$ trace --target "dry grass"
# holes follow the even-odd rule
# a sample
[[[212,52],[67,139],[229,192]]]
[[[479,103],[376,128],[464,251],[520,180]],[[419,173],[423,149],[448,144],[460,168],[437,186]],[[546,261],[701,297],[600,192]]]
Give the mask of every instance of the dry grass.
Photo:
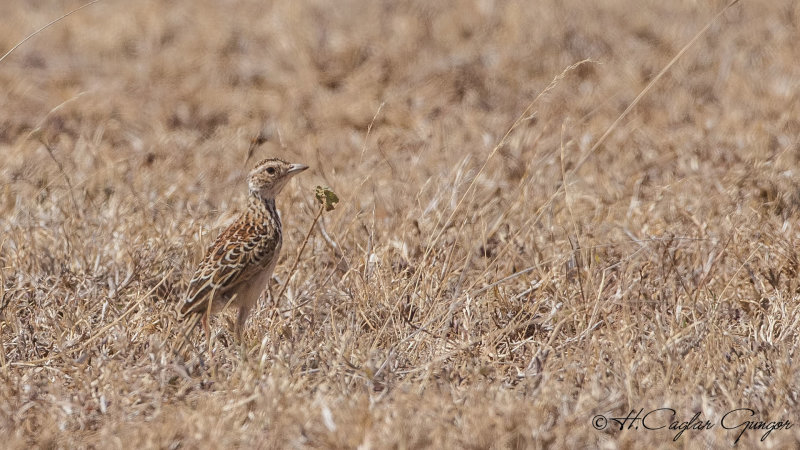
[[[796,343],[800,326],[798,266],[800,125],[800,4],[793,0],[744,0],[722,16],[654,87],[577,172],[574,167],[643,88],[726,3],[718,1],[513,1],[303,2],[106,0],[75,14],[29,41],[0,64],[0,425],[4,447],[188,448],[383,447],[575,447],[634,448],[730,446],[738,433],[718,425],[726,410],[751,407],[761,419],[800,421]],[[277,308],[263,304],[248,325],[245,356],[239,353],[227,315],[216,320],[213,360],[204,365],[169,350],[180,334],[175,309],[204,247],[243,204],[247,165],[269,154],[312,165],[279,199],[285,226],[284,254],[275,274],[283,282],[315,214],[314,185],[330,185],[343,201],[323,218],[308,247]],[[717,426],[704,432],[688,431],[675,443],[673,430],[594,430],[591,418],[671,406],[684,421],[697,412]],[[81,3],[77,0],[0,2],[0,48],[9,49],[36,28]],[[745,432],[739,447],[792,448],[800,437],[797,425],[759,441],[764,432]],[[489,158],[511,124],[564,68],[586,58],[592,60],[566,73]],[[258,131],[268,140],[247,162],[248,141]]]

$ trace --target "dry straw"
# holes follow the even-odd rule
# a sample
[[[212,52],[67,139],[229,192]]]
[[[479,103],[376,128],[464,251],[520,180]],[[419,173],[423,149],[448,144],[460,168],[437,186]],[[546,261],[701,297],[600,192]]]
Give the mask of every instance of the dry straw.
[[[1,6],[4,17],[18,25],[49,23],[22,40],[12,27],[1,28],[0,43],[11,49],[0,60],[0,366],[0,427],[6,447],[194,448],[199,447],[448,448],[719,447],[731,445],[738,433],[719,424],[726,411],[751,407],[760,421],[799,418],[796,345],[800,320],[797,246],[800,183],[796,182],[798,45],[798,9],[792,0],[733,2],[500,2],[243,2],[179,1],[84,4],[53,22],[49,3]],[[307,178],[292,180],[276,203],[284,213],[284,250],[275,274],[282,284],[251,318],[241,351],[226,313],[211,320],[213,357],[201,362],[205,343],[176,355],[182,325],[176,313],[201,252],[244,204],[245,177],[252,159],[271,156],[310,164]],[[697,413],[716,424],[711,430],[685,432],[676,442],[673,430],[595,429],[593,419],[669,407],[680,422]],[[792,430],[746,430],[739,446],[793,447],[797,438]],[[315,185],[323,202],[342,197],[333,211],[315,201]]]

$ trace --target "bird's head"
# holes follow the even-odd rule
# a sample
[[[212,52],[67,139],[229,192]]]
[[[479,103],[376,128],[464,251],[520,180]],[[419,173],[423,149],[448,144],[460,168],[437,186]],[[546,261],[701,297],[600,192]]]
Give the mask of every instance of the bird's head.
[[[279,159],[274,158],[271,158],[260,161],[248,175],[248,184],[250,192],[264,199],[274,198],[283,188],[292,177],[308,168],[306,165],[288,163]]]

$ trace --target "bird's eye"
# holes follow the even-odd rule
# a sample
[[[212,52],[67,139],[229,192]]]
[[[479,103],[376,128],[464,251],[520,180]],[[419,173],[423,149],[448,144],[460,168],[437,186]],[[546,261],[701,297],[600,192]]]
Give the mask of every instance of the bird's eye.
[[[268,167],[266,170],[268,174],[274,174],[275,172],[275,168],[273,167]]]

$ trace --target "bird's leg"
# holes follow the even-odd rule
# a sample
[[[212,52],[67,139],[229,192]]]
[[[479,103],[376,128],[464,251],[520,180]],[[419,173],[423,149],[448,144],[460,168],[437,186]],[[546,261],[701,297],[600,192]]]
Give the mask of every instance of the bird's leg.
[[[235,333],[236,337],[240,344],[240,349],[244,357],[248,356],[247,355],[245,342],[243,338],[243,331],[245,323],[249,315],[251,308],[246,305],[241,305],[238,310],[237,319],[235,326]]]
[[[207,349],[209,361],[210,363],[212,354],[211,351],[211,337],[209,321],[209,315],[205,313],[201,317],[201,322],[203,326],[206,338],[207,344]]]
[[[237,339],[242,340],[242,335],[244,326],[250,312],[250,308],[245,305],[239,307],[237,316],[237,320],[235,326],[235,332]]]
[[[266,290],[267,305],[270,311],[269,313],[269,317],[270,323],[275,315],[277,309],[275,308],[276,304],[275,299],[272,288],[273,276],[267,277]],[[277,279],[274,281],[277,282]]]

